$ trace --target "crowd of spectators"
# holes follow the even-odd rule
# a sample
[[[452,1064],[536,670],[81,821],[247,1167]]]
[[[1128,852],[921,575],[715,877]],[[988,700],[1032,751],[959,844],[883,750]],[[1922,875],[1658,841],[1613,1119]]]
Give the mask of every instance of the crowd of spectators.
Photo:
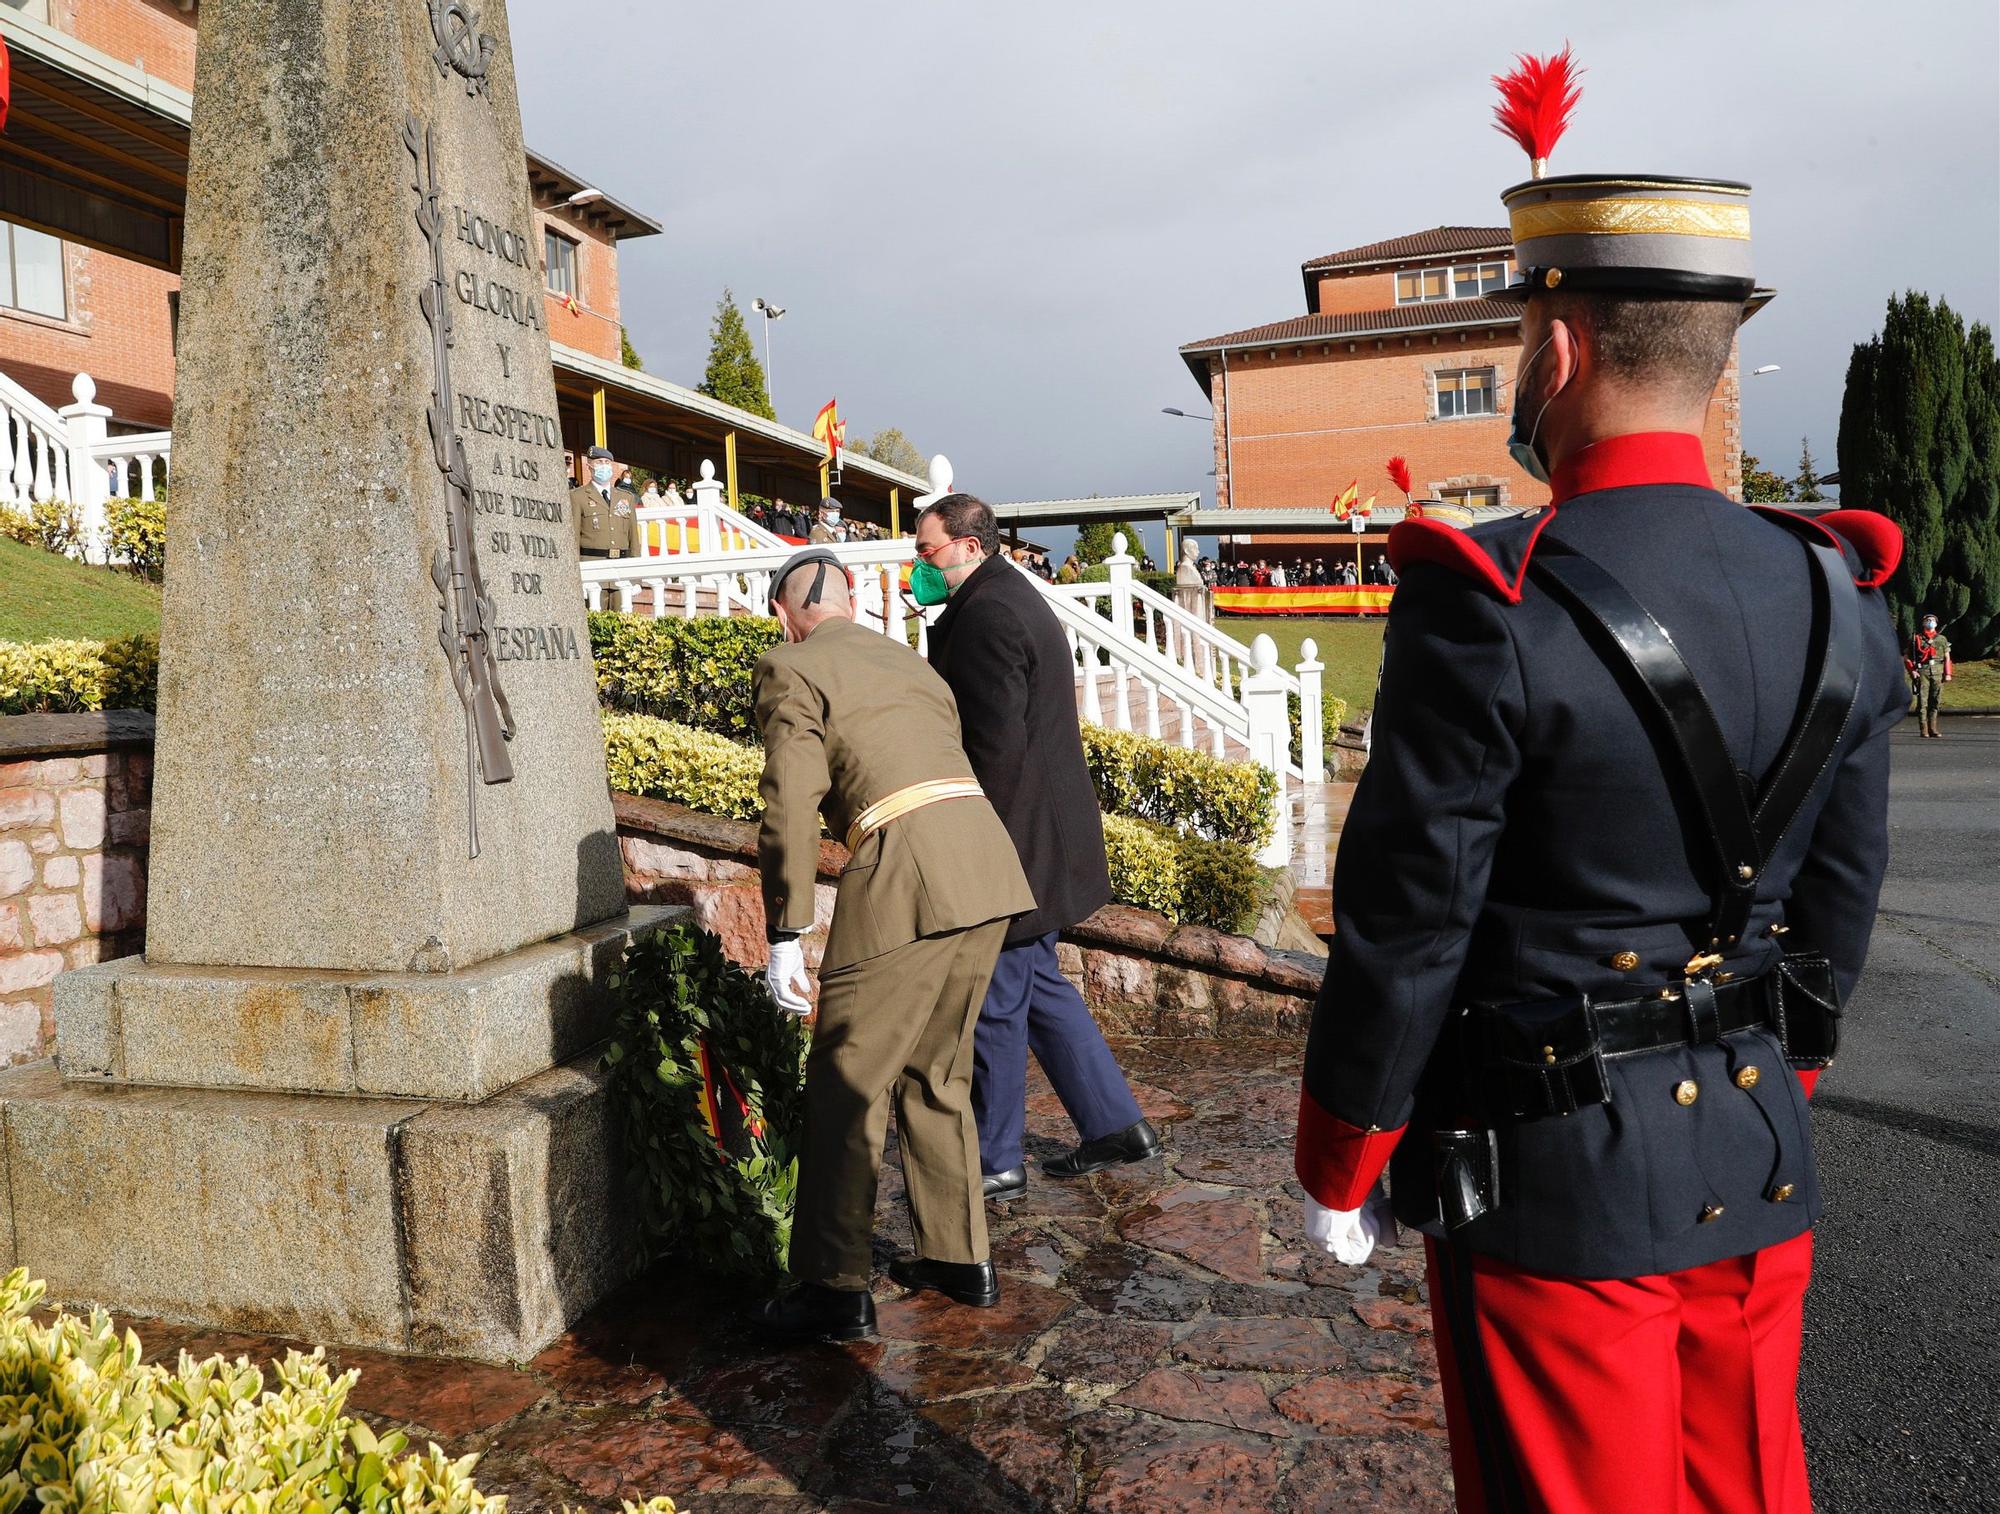
[[[1341,560],[1331,563],[1322,558],[1271,561],[1266,559],[1223,564],[1214,569],[1215,577],[1212,582],[1223,587],[1305,587],[1373,585],[1394,586],[1399,578],[1382,554],[1366,567],[1365,578],[1352,560]]]

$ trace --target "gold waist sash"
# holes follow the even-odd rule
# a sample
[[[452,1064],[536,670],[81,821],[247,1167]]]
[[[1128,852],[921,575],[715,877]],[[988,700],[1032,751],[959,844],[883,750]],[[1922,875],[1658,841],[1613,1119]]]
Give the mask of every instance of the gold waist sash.
[[[846,835],[846,846],[852,854],[867,837],[896,819],[932,804],[958,798],[983,797],[983,792],[976,780],[968,777],[922,781],[896,791],[873,803],[856,816]]]

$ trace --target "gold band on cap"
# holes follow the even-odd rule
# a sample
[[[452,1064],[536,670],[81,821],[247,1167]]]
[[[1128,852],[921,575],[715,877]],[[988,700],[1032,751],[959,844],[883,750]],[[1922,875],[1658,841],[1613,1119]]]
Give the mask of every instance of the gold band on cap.
[[[1614,198],[1593,200],[1561,201],[1515,207],[1510,211],[1511,229],[1516,244],[1538,238],[1569,235],[1678,235],[1749,241],[1750,237],[1749,210],[1747,204],[1727,205],[1685,200]]]
[[[977,780],[965,778],[923,781],[898,790],[868,806],[853,820],[845,839],[849,853],[855,852],[866,837],[897,818],[934,803],[957,798],[984,797]]]

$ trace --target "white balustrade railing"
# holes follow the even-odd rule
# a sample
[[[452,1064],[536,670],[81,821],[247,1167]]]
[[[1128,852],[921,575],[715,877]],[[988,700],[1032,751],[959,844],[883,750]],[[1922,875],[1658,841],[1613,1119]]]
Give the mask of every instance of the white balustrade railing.
[[[692,486],[692,502],[675,496],[656,505],[642,505],[636,513],[638,556],[648,559],[689,553],[739,552],[757,549],[790,549],[787,541],[725,504],[726,485],[716,479],[713,461],[702,461],[699,478]]]
[[[71,384],[74,403],[53,410],[13,380],[0,373],[0,506],[24,511],[47,501],[64,501],[73,507],[79,522],[79,550],[87,560],[100,563],[106,560],[108,541],[105,506],[110,498],[132,497],[153,500],[167,480],[172,435],[165,431],[113,438],[108,433],[111,408],[97,404],[95,384],[88,374],[78,373]]]

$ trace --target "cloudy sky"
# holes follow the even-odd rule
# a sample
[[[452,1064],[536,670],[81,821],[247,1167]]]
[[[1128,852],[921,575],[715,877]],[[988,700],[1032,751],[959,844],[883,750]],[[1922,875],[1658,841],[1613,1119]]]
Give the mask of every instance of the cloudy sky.
[[[1751,181],[1758,275],[1781,293],[1744,331],[1744,369],[1777,362],[1782,372],[1745,381],[1747,447],[1789,474],[1804,435],[1830,470],[1848,350],[1876,330],[1890,292],[1924,288],[1980,321],[2000,320],[2000,13],[1990,0],[1681,0],[1660,6],[1025,0],[1004,6],[916,3],[701,5],[655,0],[515,0],[510,7],[529,143],[666,226],[621,253],[625,320],[649,370],[688,384],[699,381],[713,306],[723,285],[788,307],[774,331],[774,397],[781,419],[801,427],[836,392],[856,437],[891,424],[954,460],[960,485],[1002,500],[1212,488],[1209,430],[1159,411],[1207,408],[1175,350],[1183,342],[1304,311],[1298,264],[1318,254],[1443,223],[1503,224],[1496,192],[1526,175],[1522,153],[1490,128],[1491,76],[1518,50],[1551,51],[1569,39],[1586,69],[1583,101],[1553,171],[1660,171]]]

